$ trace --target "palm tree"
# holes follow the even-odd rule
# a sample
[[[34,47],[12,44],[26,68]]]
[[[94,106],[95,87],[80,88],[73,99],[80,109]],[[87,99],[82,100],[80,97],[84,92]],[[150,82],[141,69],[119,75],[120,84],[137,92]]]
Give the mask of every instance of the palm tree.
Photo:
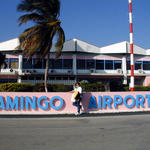
[[[52,42],[54,38],[55,35],[56,37],[56,41],[55,45],[56,49],[56,58],[58,58],[61,54],[61,53],[65,39],[65,35],[63,30],[60,25],[61,21],[57,18],[59,18],[60,10],[60,1],[58,0],[22,0],[22,2],[18,5],[17,10],[17,11],[22,12],[27,12],[27,14],[23,15],[18,19],[19,21],[19,25],[23,25],[21,24],[26,23],[29,21],[33,21],[36,25],[32,27],[25,30],[19,37],[20,45],[16,48],[24,50],[23,51],[23,55],[29,58],[36,54],[40,56],[40,60],[41,59],[46,57],[45,79],[44,86],[45,84],[45,90],[47,93],[47,79],[49,67],[50,50],[52,46]]]

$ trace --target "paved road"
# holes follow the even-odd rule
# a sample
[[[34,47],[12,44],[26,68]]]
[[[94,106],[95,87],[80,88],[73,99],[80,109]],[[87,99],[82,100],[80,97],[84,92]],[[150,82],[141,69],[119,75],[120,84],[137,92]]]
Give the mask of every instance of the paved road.
[[[60,118],[0,118],[0,150],[150,150],[150,115],[130,115],[128,116],[114,116],[92,117],[82,117]]]

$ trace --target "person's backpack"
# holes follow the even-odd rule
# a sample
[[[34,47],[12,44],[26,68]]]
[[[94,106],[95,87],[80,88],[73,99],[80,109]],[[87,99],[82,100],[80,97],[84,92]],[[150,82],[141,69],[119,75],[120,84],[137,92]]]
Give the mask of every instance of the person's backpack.
[[[73,96],[76,101],[77,102],[81,100],[80,95],[81,94],[77,91],[75,91],[73,95]]]

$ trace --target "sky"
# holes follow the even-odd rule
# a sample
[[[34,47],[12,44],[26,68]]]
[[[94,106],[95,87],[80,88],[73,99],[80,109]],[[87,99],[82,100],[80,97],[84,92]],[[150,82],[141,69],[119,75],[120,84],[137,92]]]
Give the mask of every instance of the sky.
[[[65,32],[66,40],[70,40],[71,39],[76,38],[97,46],[101,47],[105,46],[119,42],[125,41],[129,41],[129,29],[128,0],[61,0],[61,6],[60,19],[62,23],[61,25]],[[17,6],[22,0],[1,0],[0,9],[0,42],[12,39],[17,37],[27,28],[34,25],[30,22],[20,27],[19,28],[17,20],[20,16],[24,14],[16,11]],[[135,44],[146,49],[150,49],[150,0],[132,0],[133,6],[133,18],[134,44]]]

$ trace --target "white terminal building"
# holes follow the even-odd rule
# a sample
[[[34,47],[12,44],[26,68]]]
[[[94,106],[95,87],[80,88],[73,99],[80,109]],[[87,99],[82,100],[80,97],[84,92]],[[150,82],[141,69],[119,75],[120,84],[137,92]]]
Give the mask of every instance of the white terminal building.
[[[130,46],[129,42],[125,41],[103,47],[98,47],[83,41],[77,39],[73,39],[65,42],[61,57],[59,59],[55,59],[55,51],[53,47],[51,50],[51,56],[50,60],[48,78],[48,82],[52,84],[56,84],[60,83],[67,84],[72,84],[76,81],[83,81],[96,82],[100,81],[104,83],[109,85],[113,82],[120,82],[120,84],[129,84],[130,76]],[[28,60],[22,55],[20,50],[20,54],[15,54],[14,50],[19,44],[18,38],[0,43],[0,51],[6,55],[6,62],[7,66],[4,70],[3,66],[0,71],[0,83],[11,82],[24,82],[33,84],[43,82],[44,80],[45,65],[46,59],[43,59],[39,61],[37,57],[33,57],[32,59]],[[150,50],[147,50],[136,45],[134,45],[135,69],[134,74],[135,72],[135,85],[141,85],[146,86],[150,84]]]

